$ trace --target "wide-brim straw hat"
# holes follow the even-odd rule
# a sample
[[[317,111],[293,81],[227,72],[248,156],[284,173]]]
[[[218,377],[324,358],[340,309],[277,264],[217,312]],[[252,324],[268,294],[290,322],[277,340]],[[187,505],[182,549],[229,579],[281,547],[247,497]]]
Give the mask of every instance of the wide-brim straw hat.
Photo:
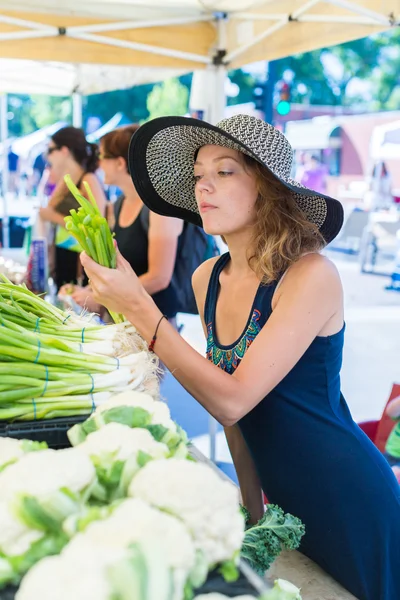
[[[182,117],[163,117],[152,120],[141,126],[132,138],[129,150],[129,168],[135,187],[143,202],[153,211],[161,215],[180,218],[196,225],[202,226],[202,221],[195,198],[193,169],[196,153],[203,145],[216,145],[233,149],[248,155],[265,167],[292,193],[295,200],[307,219],[316,225],[327,244],[337,236],[343,224],[343,208],[341,203],[337,200],[307,188],[291,178],[293,163],[293,149],[283,133],[264,121],[248,115],[237,115],[222,120],[215,126],[197,119]]]

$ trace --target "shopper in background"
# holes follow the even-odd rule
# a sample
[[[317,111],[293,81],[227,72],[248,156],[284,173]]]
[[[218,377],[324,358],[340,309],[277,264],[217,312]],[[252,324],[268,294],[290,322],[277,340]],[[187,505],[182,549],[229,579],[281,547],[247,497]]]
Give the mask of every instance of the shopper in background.
[[[11,145],[8,152],[8,177],[9,175],[8,188],[9,192],[14,195],[18,195],[19,187],[19,164],[20,160],[18,155],[14,152]]]
[[[369,189],[365,196],[365,200],[366,208],[372,211],[387,210],[394,206],[394,200],[392,190],[392,179],[385,163],[383,162],[378,162],[374,167],[371,176],[368,181],[368,185]]]
[[[326,166],[322,164],[317,156],[306,154],[304,157],[304,163],[298,172],[296,178],[303,186],[313,190],[322,194],[326,194],[327,184],[327,178],[328,170]]]
[[[174,325],[176,325],[177,304],[176,297],[171,281],[177,256],[178,240],[183,228],[183,220],[161,216],[150,211],[145,206],[137,193],[128,170],[128,153],[130,140],[140,126],[133,124],[115,130],[105,135],[100,142],[100,166],[104,173],[104,183],[119,187],[123,194],[112,207],[114,212],[109,215],[109,222],[114,231],[119,250],[138,275],[146,292],[152,296],[155,303]],[[79,305],[93,312],[101,312],[101,307],[94,301],[90,286],[82,287],[76,286],[72,295],[73,300]]]
[[[81,249],[65,229],[64,217],[69,215],[71,209],[77,209],[79,204],[69,191],[64,181],[64,176],[69,174],[83,195],[88,197],[83,184],[84,180],[89,184],[100,210],[105,211],[106,198],[99,180],[95,173],[99,166],[98,145],[87,143],[83,129],[67,126],[59,130],[51,137],[47,152],[47,159],[50,165],[52,180],[56,182],[56,187],[51,195],[47,206],[40,209],[40,217],[44,220],[53,223],[56,227],[53,278],[58,290],[63,284],[76,283],[82,275],[78,258]]]

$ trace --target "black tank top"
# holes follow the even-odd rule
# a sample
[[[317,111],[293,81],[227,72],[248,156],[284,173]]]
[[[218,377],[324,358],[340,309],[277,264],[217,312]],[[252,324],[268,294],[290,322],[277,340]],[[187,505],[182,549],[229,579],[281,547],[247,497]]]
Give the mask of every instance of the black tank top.
[[[139,276],[145,274],[148,270],[148,241],[149,211],[147,207],[143,206],[138,216],[133,223],[126,227],[121,227],[119,221],[119,217],[124,198],[119,198],[114,205],[115,222],[114,231],[119,250],[124,258],[128,261],[135,272]],[[151,296],[160,310],[166,317],[171,318],[175,317],[177,313],[177,303],[175,291],[170,283],[167,288]]]

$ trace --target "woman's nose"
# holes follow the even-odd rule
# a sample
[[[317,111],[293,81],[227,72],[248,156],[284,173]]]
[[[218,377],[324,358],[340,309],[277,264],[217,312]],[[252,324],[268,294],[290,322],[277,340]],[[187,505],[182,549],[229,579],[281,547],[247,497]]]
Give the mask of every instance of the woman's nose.
[[[200,191],[204,191],[211,192],[213,189],[213,184],[211,178],[206,176],[204,176],[198,181],[197,185],[197,189]]]

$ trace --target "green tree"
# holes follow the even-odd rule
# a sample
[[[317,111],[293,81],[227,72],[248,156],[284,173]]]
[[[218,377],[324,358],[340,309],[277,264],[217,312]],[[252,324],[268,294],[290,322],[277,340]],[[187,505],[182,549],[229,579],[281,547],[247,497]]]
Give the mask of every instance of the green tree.
[[[174,115],[183,115],[188,112],[189,93],[188,88],[184,85],[176,78],[171,78],[155,86],[147,98],[147,108],[149,115],[148,120],[163,116]]]
[[[44,127],[58,121],[70,122],[72,115],[72,105],[70,97],[60,97],[37,95],[31,96],[32,103],[31,114],[38,128]]]
[[[59,121],[71,122],[71,102],[69,98],[40,95],[9,95],[8,104],[10,118],[9,123],[9,132],[11,136],[23,136],[33,132],[38,129]]]

